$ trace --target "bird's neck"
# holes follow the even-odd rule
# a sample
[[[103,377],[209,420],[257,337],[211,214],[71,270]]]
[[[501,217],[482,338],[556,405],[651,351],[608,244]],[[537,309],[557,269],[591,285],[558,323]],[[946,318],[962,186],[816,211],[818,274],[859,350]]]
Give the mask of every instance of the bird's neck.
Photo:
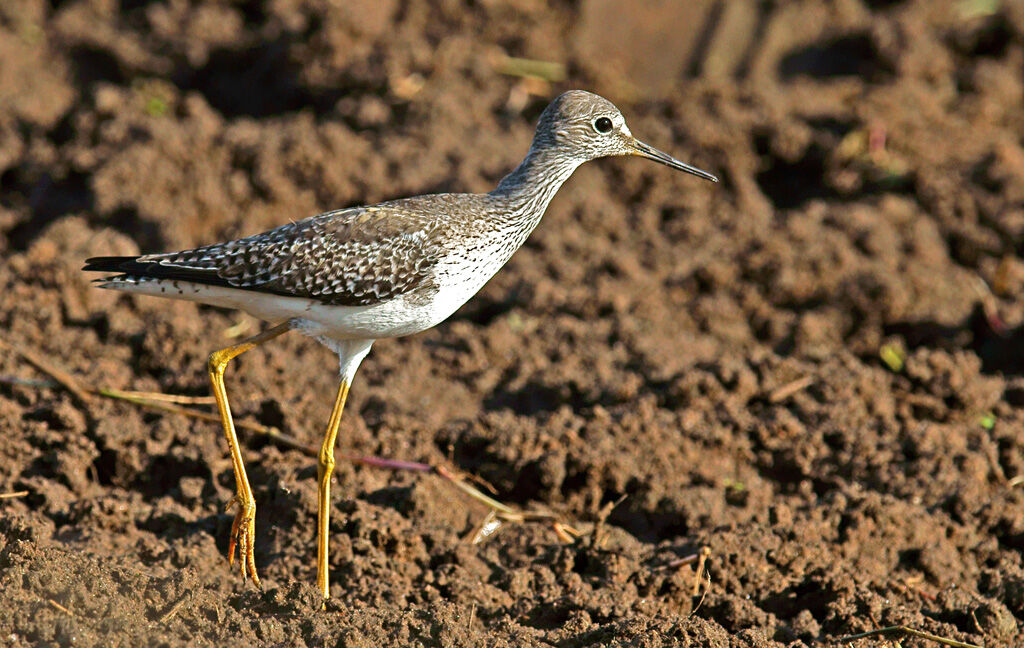
[[[572,174],[582,161],[557,150],[550,146],[539,145],[535,142],[522,162],[516,169],[502,179],[496,189],[489,193],[491,197],[504,203],[505,212],[509,218],[522,222],[531,229],[538,223],[551,200],[560,187]]]

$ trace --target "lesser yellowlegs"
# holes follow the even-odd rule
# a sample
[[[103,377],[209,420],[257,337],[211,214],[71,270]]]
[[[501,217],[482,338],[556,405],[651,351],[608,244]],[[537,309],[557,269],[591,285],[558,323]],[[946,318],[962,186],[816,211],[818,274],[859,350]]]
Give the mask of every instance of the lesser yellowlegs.
[[[89,258],[84,270],[120,273],[97,281],[100,287],[235,308],[276,325],[264,332],[210,355],[208,368],[233,463],[237,492],[231,502],[237,506],[228,553],[232,563],[237,544],[242,572],[259,584],[254,558],[255,502],[245,471],[222,377],[229,360],[294,328],[316,338],[339,355],[341,380],[318,460],[319,490],[317,584],[324,597],[328,597],[328,540],[331,479],[336,438],[349,387],[358,367],[376,339],[401,336],[423,331],[445,320],[479,290],[506,263],[540,221],[553,195],[579,165],[596,158],[634,154],[717,183],[715,176],[684,163],[634,138],[616,106],[596,94],[575,90],[560,94],[542,113],[526,158],[488,194],[441,194],[421,196],[329,212],[242,239],[180,252],[126,257]]]

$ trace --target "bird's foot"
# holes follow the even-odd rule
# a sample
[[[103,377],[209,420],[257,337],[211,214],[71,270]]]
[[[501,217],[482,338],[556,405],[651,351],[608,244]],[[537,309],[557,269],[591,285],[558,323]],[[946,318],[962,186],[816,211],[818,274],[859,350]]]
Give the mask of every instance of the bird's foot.
[[[260,588],[261,583],[257,573],[254,556],[255,522],[256,505],[251,495],[247,497],[240,492],[230,500],[225,510],[229,510],[233,506],[237,505],[238,509],[233,522],[228,551],[229,564],[234,565],[236,545],[238,549],[239,562],[243,580],[248,576],[252,578],[253,582]]]

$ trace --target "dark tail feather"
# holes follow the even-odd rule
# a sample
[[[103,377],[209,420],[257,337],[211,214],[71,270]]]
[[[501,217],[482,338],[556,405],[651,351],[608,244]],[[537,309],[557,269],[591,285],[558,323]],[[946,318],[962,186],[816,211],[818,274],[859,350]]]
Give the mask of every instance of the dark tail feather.
[[[118,277],[113,278],[152,279],[178,280],[217,286],[232,286],[227,280],[219,276],[215,269],[202,269],[183,267],[161,263],[154,261],[140,261],[141,256],[108,256],[88,258],[82,270],[99,272],[118,273]]]
[[[101,257],[94,257],[86,259],[85,266],[81,269],[84,271],[109,272],[124,272],[132,266],[139,257],[137,256],[103,256]]]

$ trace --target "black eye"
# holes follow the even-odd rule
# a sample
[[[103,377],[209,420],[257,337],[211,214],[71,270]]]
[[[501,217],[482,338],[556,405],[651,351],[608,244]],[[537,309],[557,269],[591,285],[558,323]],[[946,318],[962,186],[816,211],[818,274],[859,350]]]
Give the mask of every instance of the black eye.
[[[594,127],[598,132],[603,133],[607,133],[611,131],[613,126],[612,122],[609,118],[605,117],[601,117],[596,119],[594,123]]]

